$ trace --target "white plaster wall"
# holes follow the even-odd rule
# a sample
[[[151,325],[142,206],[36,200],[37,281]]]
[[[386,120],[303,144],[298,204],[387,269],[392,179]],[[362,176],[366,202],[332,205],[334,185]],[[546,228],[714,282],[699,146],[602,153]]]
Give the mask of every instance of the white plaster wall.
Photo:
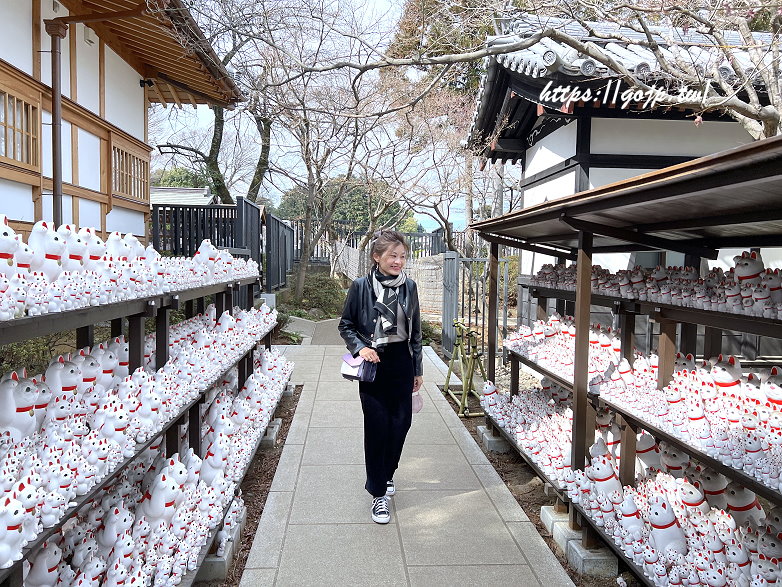
[[[138,83],[142,76],[132,68],[107,46],[105,52],[105,70],[106,76],[105,103],[106,119],[113,124],[140,140],[144,141],[144,118],[145,112],[144,91]]]
[[[42,195],[42,220],[53,221],[53,200],[51,192],[44,192]],[[66,195],[62,195],[62,219],[63,223],[73,223],[72,205],[72,196]]]
[[[145,235],[144,213],[115,207],[106,215],[106,229],[110,232],[117,231],[124,234],[130,232],[137,235]]]
[[[523,177],[529,177],[547,169],[556,164],[575,155],[577,122],[573,122],[552,132],[526,151],[526,169]]]
[[[708,121],[696,126],[690,121],[662,120],[645,120],[592,118],[591,153],[596,154],[605,153],[687,156],[704,156],[752,142],[751,136],[737,123]]]
[[[51,113],[44,111],[42,113],[42,131],[41,136],[43,156],[42,161],[42,172],[45,177],[52,177],[52,146],[51,123]],[[62,152],[62,177],[64,182],[72,183],[72,155],[71,124],[63,119],[62,124],[61,138]]]
[[[13,220],[34,222],[34,207],[32,199],[32,186],[0,178],[0,202],[2,202],[1,212]]]
[[[750,249],[720,249],[718,260],[708,260],[709,267],[720,267],[724,270],[728,270],[734,267],[733,257],[739,255],[745,250]],[[761,256],[764,262],[765,267],[774,269],[778,268],[782,269],[782,248],[761,248]]]
[[[0,58],[32,76],[33,59],[32,38],[32,2],[21,0],[7,0],[2,3],[2,18],[0,18]]]
[[[607,168],[589,168],[589,185],[590,189],[600,187],[647,173],[654,170],[648,169],[629,169]]]
[[[76,48],[77,84],[76,93],[78,103],[94,113],[98,114],[100,109],[99,88],[99,44],[97,35],[93,33],[92,38],[96,41],[91,45],[84,40],[85,25],[77,24]]]
[[[100,231],[101,225],[101,208],[100,203],[89,200],[81,199],[79,201],[79,227],[93,227]]]
[[[53,9],[53,2],[49,0],[42,0],[41,5],[41,14],[42,18],[41,27],[41,50],[41,81],[45,84],[51,86],[51,58],[50,54],[51,44],[51,37],[45,31],[43,20],[64,16],[68,16],[68,12],[62,4],[58,3],[60,9],[55,13]],[[61,49],[61,82],[62,94],[70,98],[70,51],[68,34],[60,43]],[[14,2],[23,3],[25,0],[13,0]]]
[[[78,169],[79,185],[96,191],[100,191],[100,153],[101,143],[100,138],[82,129],[78,129]]]
[[[572,195],[575,193],[575,185],[576,171],[571,171],[561,176],[526,189],[524,192],[524,208],[528,208],[535,205],[548,201]]]

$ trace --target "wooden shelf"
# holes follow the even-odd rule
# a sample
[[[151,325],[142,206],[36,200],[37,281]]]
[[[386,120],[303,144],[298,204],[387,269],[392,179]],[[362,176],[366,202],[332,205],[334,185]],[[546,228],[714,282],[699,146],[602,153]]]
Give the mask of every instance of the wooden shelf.
[[[768,500],[775,505],[782,505],[782,493],[769,487],[742,471],[727,465],[676,437],[656,427],[612,402],[604,399],[598,395],[590,395],[590,399],[598,405],[621,415],[623,419],[633,427],[644,429],[657,438],[675,446],[685,452],[691,457],[735,481]]]
[[[10,567],[0,570],[0,584],[21,566],[27,558],[42,546],[43,542],[60,530],[63,524],[69,519],[75,515],[124,470],[129,466],[150,446],[158,439],[164,436],[168,430],[178,422],[180,418],[187,414],[190,408],[201,400],[206,392],[218,382],[247,355],[270,330],[257,336],[240,358],[207,383],[202,389],[198,396],[183,406],[177,414],[166,422],[158,433],[150,440],[137,444],[134,455],[118,465],[114,470],[98,482],[87,494],[76,497],[74,505],[65,511],[57,524],[50,528],[45,529],[29,544],[23,550],[21,559],[13,563]]]
[[[151,313],[158,308],[175,306],[177,302],[181,302],[225,291],[232,287],[257,283],[259,278],[253,277],[158,295],[133,299],[97,306],[90,306],[68,311],[51,313],[38,316],[29,316],[6,321],[0,321],[0,339],[4,345],[67,330],[72,330],[128,316]]]
[[[211,530],[206,542],[199,553],[198,558],[197,566],[195,570],[187,572],[182,578],[181,582],[179,583],[180,587],[189,587],[195,583],[198,573],[203,562],[207,556],[221,527],[224,523],[225,517],[230,508],[231,503],[229,503],[227,508],[222,513],[221,521]],[[254,460],[257,451],[265,434],[265,429],[264,433],[260,435],[256,442],[244,471],[242,473],[241,478],[243,480]],[[272,416],[269,421],[271,421],[279,403],[279,397],[272,411]],[[241,486],[241,479],[234,489],[234,497]],[[289,380],[286,380],[283,390],[287,385]]]
[[[520,362],[546,377],[552,380],[556,384],[572,393],[573,391],[573,382],[569,381],[539,365],[535,362],[523,356],[517,352],[512,350],[508,350],[508,353],[514,355]]]
[[[557,482],[550,479],[545,473],[518,445],[515,439],[503,428],[499,426],[491,415],[485,414],[486,420],[491,423],[492,428],[498,432],[509,444],[525,461],[545,483],[549,484],[560,499],[564,502],[569,502],[566,491],[558,486]]]
[[[597,526],[595,522],[591,517],[587,516],[583,508],[578,504],[570,502],[570,506],[574,508],[578,512],[583,523],[588,524],[601,538],[604,543],[618,556],[619,560],[623,561],[629,569],[638,579],[642,584],[651,587],[655,586],[654,582],[644,575],[643,569],[632,560],[627,557],[624,552],[605,531],[602,527]]]
[[[630,313],[647,315],[659,320],[663,320],[703,325],[708,327],[737,332],[741,332],[774,338],[782,338],[782,321],[738,314],[705,310],[669,304],[658,303],[592,294],[590,301],[591,305],[611,307]],[[531,293],[534,297],[563,299],[569,301],[575,301],[575,292],[534,286],[528,286]]]

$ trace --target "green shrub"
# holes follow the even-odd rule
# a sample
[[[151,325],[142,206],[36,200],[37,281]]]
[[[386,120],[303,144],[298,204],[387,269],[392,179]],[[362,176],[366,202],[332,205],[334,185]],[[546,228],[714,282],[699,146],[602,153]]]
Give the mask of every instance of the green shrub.
[[[435,342],[438,344],[442,344],[442,339],[441,335],[442,333],[440,324],[435,322],[430,322],[426,320],[421,320],[422,340],[422,344],[425,346]]]
[[[277,311],[277,329],[281,331],[289,324],[291,319],[291,315],[283,311],[278,308]]]
[[[298,303],[294,300],[290,300],[289,304],[292,308],[304,311],[314,308],[319,308],[328,316],[336,316],[341,315],[346,295],[339,281],[323,273],[306,275],[302,298]],[[304,314],[299,317],[311,318],[311,316]],[[292,310],[291,315],[296,315]]]

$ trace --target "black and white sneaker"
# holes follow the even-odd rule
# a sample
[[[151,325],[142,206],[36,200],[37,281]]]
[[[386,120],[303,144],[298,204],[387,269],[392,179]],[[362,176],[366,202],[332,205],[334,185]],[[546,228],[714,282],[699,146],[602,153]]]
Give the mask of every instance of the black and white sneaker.
[[[383,496],[381,497],[377,497],[373,499],[372,510],[372,518],[375,523],[382,524],[387,524],[390,520],[390,514],[387,497]]]
[[[387,480],[387,485],[386,496],[393,496],[395,493],[395,485],[393,480],[389,480],[388,482]]]

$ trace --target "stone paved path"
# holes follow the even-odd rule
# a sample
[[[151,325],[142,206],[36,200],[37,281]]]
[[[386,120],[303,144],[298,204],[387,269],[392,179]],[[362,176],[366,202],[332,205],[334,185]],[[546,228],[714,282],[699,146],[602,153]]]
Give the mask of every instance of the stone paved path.
[[[381,527],[370,520],[370,498],[364,489],[362,418],[356,384],[340,378],[339,359],[345,351],[341,344],[316,344],[323,322],[317,326],[312,345],[280,347],[296,364],[291,381],[305,385],[295,415],[241,581],[241,587],[325,585],[356,586],[386,585],[437,586],[492,584],[571,586],[572,582],[436,386],[444,381],[446,367],[430,347],[425,349],[424,410],[415,416],[396,477],[397,493],[391,500],[392,522]],[[322,336],[338,336],[334,323],[330,334],[324,328]]]

